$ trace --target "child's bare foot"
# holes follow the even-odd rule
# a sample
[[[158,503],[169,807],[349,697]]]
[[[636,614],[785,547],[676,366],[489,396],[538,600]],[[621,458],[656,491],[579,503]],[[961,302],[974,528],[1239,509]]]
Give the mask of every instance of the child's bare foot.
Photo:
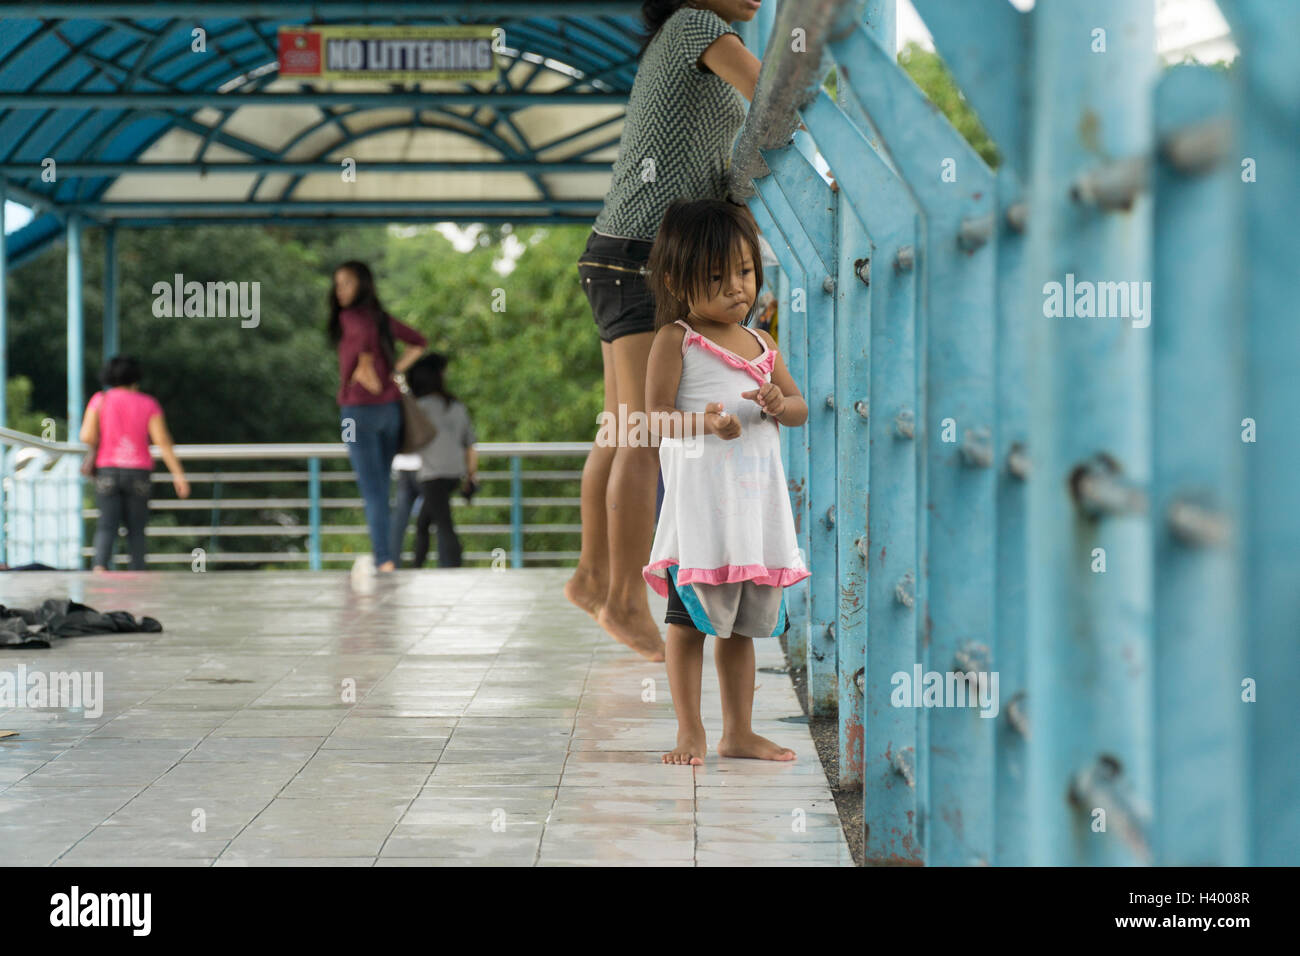
[[[564,585],[564,594],[569,601],[590,615],[594,619],[598,619],[598,613],[604,602],[608,588],[607,583],[597,580],[595,576],[579,568]]]
[[[651,661],[661,662],[665,660],[665,645],[655,622],[647,609],[639,609],[629,606],[616,607],[606,603],[599,610],[596,616],[597,621],[611,636]]]
[[[791,749],[784,748],[765,738],[752,732],[726,734],[720,740],[716,749],[719,756],[737,758],[749,758],[782,761],[794,760],[796,755]]]
[[[666,764],[687,765],[702,765],[707,748],[705,732],[702,725],[688,730],[679,730],[675,749],[663,756],[662,762]]]

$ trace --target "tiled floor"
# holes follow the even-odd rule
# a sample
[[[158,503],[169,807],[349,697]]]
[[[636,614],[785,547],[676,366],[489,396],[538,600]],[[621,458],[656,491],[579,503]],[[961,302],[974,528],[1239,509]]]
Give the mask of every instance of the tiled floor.
[[[356,593],[346,573],[121,573],[114,575],[14,573],[0,575],[0,603],[24,608],[54,595],[161,619],[164,634],[81,637],[45,650],[0,650],[0,672],[103,672],[103,715],[93,719],[76,710],[0,709],[0,728],[21,732],[0,740],[0,864],[17,865],[852,865],[829,790],[788,676],[761,671],[784,663],[777,641],[759,641],[754,728],[799,754],[787,764],[710,757],[702,768],[668,767],[658,761],[676,731],[664,666],[644,661],[610,639],[560,594],[567,570],[400,572],[377,583],[372,594]],[[710,647],[706,648],[704,710],[711,745],[720,735],[719,703]],[[661,620],[664,602],[652,595],[652,609]]]

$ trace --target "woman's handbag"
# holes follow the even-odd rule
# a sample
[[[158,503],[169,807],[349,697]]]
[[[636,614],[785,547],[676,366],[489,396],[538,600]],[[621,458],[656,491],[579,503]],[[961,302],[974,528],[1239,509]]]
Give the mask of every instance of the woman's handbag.
[[[437,430],[420,408],[403,375],[398,374],[393,377],[399,386],[402,421],[400,452],[404,454],[416,453],[435,439],[437,435]]]

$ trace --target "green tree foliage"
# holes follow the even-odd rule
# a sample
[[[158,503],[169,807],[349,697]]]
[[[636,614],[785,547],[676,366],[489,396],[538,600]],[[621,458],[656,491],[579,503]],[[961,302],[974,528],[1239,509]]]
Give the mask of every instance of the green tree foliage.
[[[996,147],[956,84],[938,53],[926,50],[912,41],[899,53],[898,61],[912,79],[991,168],[997,168],[1000,161]]]
[[[991,168],[997,168],[1000,160],[996,147],[958,87],[940,56],[936,53],[925,49],[915,42],[911,42],[897,55],[898,62],[909,76]],[[837,75],[833,68],[822,85],[834,99],[837,95]]]

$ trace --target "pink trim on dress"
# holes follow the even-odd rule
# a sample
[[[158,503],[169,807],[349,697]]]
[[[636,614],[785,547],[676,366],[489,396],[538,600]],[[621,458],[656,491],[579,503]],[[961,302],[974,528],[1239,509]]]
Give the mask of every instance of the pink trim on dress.
[[[682,568],[676,559],[664,559],[643,567],[643,579],[662,597],[668,597],[667,578],[651,573],[677,564],[679,571],[677,581],[682,584],[719,584],[740,582],[751,580],[758,584],[784,588],[810,576],[810,571],[800,568],[780,568],[770,569],[761,564],[747,565],[727,565],[712,569]]]
[[[755,360],[747,359],[713,342],[693,329],[683,320],[676,320],[685,330],[683,341],[683,355],[688,345],[694,343],[723,360],[726,364],[745,372],[760,383],[766,383],[773,370],[777,351],[769,347],[757,333],[747,327],[743,326],[754,335],[765,351]]]

